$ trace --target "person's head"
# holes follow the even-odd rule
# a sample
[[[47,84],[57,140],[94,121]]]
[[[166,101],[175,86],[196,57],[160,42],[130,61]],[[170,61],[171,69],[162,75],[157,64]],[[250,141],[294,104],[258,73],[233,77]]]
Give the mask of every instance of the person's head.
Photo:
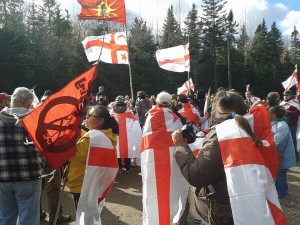
[[[288,101],[293,98],[293,94],[292,91],[288,90],[284,92],[283,95],[283,99],[286,101]]]
[[[151,105],[156,105],[156,103],[155,98],[151,96],[149,100],[149,101]]]
[[[287,115],[286,112],[285,108],[283,106],[277,105],[276,106],[272,106],[268,109],[269,115],[271,121],[276,121],[277,119],[281,119]]]
[[[119,95],[115,100],[115,103],[113,107],[113,111],[116,113],[122,113],[126,112],[127,108],[127,105],[126,104],[123,96]]]
[[[267,102],[268,100],[269,106],[270,107],[271,107],[279,104],[280,98],[280,96],[278,92],[269,92],[266,98]]]
[[[145,99],[146,95],[147,94],[143,91],[138,91],[137,93],[137,97],[141,99]]]
[[[124,99],[126,103],[127,102],[130,101],[130,96],[129,95],[125,95]]]
[[[177,95],[175,94],[170,95],[172,96],[172,100],[175,101],[177,101]]]
[[[15,89],[11,97],[11,107],[13,108],[17,107],[21,107],[28,108],[29,109],[33,101],[34,97],[33,92],[29,89],[25,87],[19,87]]]
[[[167,92],[163,91],[159,93],[156,98],[156,102],[157,106],[162,108],[165,107],[169,107],[171,103],[172,99],[172,96]]]
[[[86,127],[91,130],[91,129],[104,130],[111,128],[113,133],[115,134],[119,134],[119,127],[117,121],[110,115],[108,110],[106,107],[97,105],[95,106],[91,106],[88,111],[86,115],[87,122],[86,123]]]
[[[220,123],[228,119],[235,119],[238,125],[246,131],[250,136],[257,146],[262,144],[261,140],[260,140],[254,135],[248,122],[243,116],[247,113],[247,107],[244,102],[243,98],[239,93],[230,91],[219,91],[214,98],[214,101],[212,107],[212,112],[211,116],[212,124],[215,125]]]
[[[4,108],[5,107],[9,107],[10,103],[10,96],[6,93],[2,92],[4,93],[0,93],[0,106]]]
[[[246,99],[247,98],[251,98],[252,97],[252,93],[250,91],[246,91],[245,94]]]
[[[178,101],[182,103],[188,103],[188,99],[186,95],[182,94],[178,96]]]
[[[104,87],[103,86],[99,86],[98,91],[99,92],[101,93],[104,92]]]

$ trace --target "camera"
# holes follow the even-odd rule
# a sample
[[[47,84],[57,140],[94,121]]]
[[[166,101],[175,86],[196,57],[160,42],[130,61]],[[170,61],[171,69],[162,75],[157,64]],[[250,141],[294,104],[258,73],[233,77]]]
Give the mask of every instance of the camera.
[[[181,132],[183,136],[187,141],[188,144],[195,142],[195,141],[197,137],[195,133],[193,128],[193,124],[186,124],[182,127]]]

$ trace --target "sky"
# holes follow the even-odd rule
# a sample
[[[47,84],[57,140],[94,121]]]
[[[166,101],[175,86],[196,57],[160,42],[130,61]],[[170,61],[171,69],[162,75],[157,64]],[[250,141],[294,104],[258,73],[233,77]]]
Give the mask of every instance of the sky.
[[[295,25],[300,32],[300,0],[227,0],[227,4],[226,9],[228,13],[231,8],[233,11],[235,20],[241,25],[246,24],[248,32],[253,35],[258,24],[262,22],[264,17],[269,28],[273,22],[275,22],[283,34],[284,38],[288,38],[293,30]],[[201,5],[203,0],[125,0],[126,9],[128,15],[135,17],[135,15],[142,18],[147,21],[148,25],[154,28],[159,27],[163,24],[167,11],[171,4],[173,5],[175,17],[183,23],[183,21],[194,2],[201,16],[202,9]],[[57,0],[57,2],[61,4],[61,9],[68,9],[71,13],[78,14],[80,10],[80,6],[77,2],[77,0]],[[35,0],[36,4],[43,0]]]

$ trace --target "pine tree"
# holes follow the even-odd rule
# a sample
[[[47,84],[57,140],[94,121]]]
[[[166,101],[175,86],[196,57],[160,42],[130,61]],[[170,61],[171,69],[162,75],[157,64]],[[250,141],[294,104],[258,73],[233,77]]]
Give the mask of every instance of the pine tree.
[[[213,74],[212,78],[214,89],[216,90],[218,85],[217,68],[217,57],[220,52],[224,42],[225,33],[226,25],[225,27],[226,16],[225,11],[223,11],[224,5],[225,7],[226,1],[224,0],[203,0],[203,6],[202,4],[203,12],[203,16],[201,17],[203,24],[203,32],[204,34],[202,40],[204,45],[203,52],[203,61],[208,65],[206,66],[212,71],[207,71]]]
[[[291,34],[291,44],[290,55],[292,63],[297,64],[299,64],[300,62],[300,36],[299,32],[296,28],[296,26],[294,26],[294,29],[292,33]]]
[[[162,37],[160,45],[160,48],[167,48],[177,46],[182,44],[182,34],[181,32],[179,23],[176,20],[174,14],[173,6],[171,5],[168,10],[166,19],[165,20],[162,29]]]
[[[186,43],[189,42],[190,62],[190,77],[194,78],[194,82],[197,87],[198,81],[199,68],[200,58],[200,51],[201,45],[200,40],[201,24],[199,20],[198,13],[197,9],[196,11],[196,6],[193,2],[192,8],[189,12],[184,22],[185,26],[184,31],[184,38]]]
[[[250,50],[250,38],[248,34],[247,33],[246,26],[244,23],[241,28],[239,39],[237,41],[237,48],[238,50],[242,55],[244,59],[244,64],[247,64]]]

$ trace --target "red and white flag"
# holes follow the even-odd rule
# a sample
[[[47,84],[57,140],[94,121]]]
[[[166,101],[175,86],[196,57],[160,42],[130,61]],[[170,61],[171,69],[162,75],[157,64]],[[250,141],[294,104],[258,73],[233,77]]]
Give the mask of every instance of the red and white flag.
[[[189,48],[189,44],[185,44],[187,45],[182,45],[165,49],[161,49],[156,51],[156,57],[159,67],[163,69],[175,72],[182,72],[189,71],[190,69],[190,61]]]
[[[260,138],[266,135],[269,139],[263,143],[268,149],[256,147],[247,132],[240,128],[234,119],[227,120],[216,126],[216,130],[225,171],[226,175],[228,190],[233,217],[235,225],[249,224],[249,220],[253,224],[283,225],[287,224],[282,210],[280,204],[274,182],[274,174],[276,177],[276,172],[272,175],[272,161],[279,161],[274,157],[276,150],[275,148],[270,149],[274,144],[271,138],[272,134],[268,126],[263,128],[265,118],[259,118],[258,115],[266,115],[266,108],[258,108],[251,117],[250,122],[255,134]],[[273,153],[273,160],[267,157]],[[258,112],[264,110],[265,112]],[[268,151],[268,153],[262,153]]]
[[[284,86],[285,91],[289,90],[289,89],[298,83],[298,77],[297,68],[296,68],[292,75],[286,80],[287,81],[282,82],[283,88]]]
[[[120,158],[129,158],[140,157],[140,153],[142,134],[142,130],[138,121],[132,112],[124,112],[126,113],[117,114],[117,113],[112,115],[116,118],[116,119],[119,125],[119,131],[118,142],[116,147],[117,151],[117,157]]]
[[[87,224],[101,225],[101,221],[100,214],[102,210],[104,202],[103,199],[106,197],[110,190],[116,177],[118,170],[118,165],[116,153],[116,150],[113,146],[110,140],[102,131],[96,130],[91,130],[84,135],[90,135],[90,144],[87,159],[84,178],[81,192],[77,208],[76,215],[76,225],[89,225]]]
[[[178,111],[181,115],[187,118],[188,122],[193,122],[198,126],[202,125],[201,124],[200,115],[198,110],[193,106],[189,103],[182,103],[183,107]]]
[[[171,133],[176,130],[181,128],[182,124],[179,118],[168,108],[163,108],[155,107],[150,110],[143,129],[141,161],[142,161],[141,165],[143,186],[143,225],[163,225],[173,223],[177,223],[185,208],[188,193],[189,185],[183,176],[173,155],[175,148],[171,137]]]
[[[177,88],[177,95],[183,94],[187,95],[189,90],[190,90],[194,91],[195,87],[193,83],[192,78],[189,79],[189,80],[184,83],[181,87]]]
[[[82,42],[86,54],[89,62],[96,61],[100,60],[106,63],[117,64],[128,64],[128,50],[126,34],[125,32],[117,32],[115,33],[107,34],[103,36],[90,36],[85,38]]]

